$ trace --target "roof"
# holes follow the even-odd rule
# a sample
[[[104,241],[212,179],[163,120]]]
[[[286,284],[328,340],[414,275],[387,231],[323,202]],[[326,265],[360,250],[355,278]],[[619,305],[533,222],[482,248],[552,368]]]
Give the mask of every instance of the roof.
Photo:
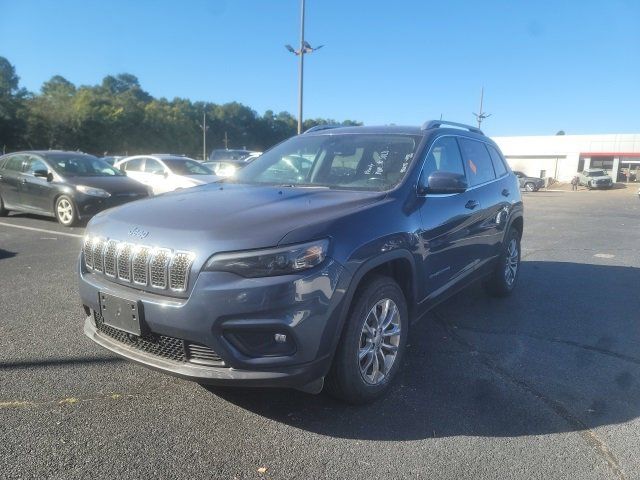
[[[353,126],[329,128],[314,131],[306,133],[305,135],[323,135],[346,134],[393,134],[416,135],[424,135],[425,131],[416,126],[405,126],[388,125],[384,126]]]

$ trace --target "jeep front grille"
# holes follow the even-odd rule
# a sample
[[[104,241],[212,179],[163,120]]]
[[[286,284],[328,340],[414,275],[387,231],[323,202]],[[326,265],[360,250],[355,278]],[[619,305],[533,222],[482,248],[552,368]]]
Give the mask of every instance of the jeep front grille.
[[[104,274],[108,277],[115,278],[128,283],[143,286],[149,286],[155,289],[169,289],[176,292],[183,292],[188,288],[189,274],[195,257],[193,253],[182,251],[174,251],[164,248],[155,248],[99,237],[86,237],[83,246],[83,255],[86,268],[91,271]]]

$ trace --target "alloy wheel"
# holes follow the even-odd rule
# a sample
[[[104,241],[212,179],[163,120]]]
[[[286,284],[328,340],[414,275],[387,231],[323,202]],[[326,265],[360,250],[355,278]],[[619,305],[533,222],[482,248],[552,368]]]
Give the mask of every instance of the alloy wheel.
[[[63,198],[58,202],[57,207],[57,211],[58,217],[63,224],[68,224],[72,222],[73,218],[73,207],[67,199]]]
[[[517,272],[519,265],[519,255],[517,242],[515,238],[512,238],[508,246],[506,260],[505,270],[504,274],[505,276],[505,280],[508,286],[511,287],[515,281]]]
[[[386,298],[377,302],[371,309],[366,317],[361,331],[358,355],[361,376],[368,385],[377,385],[385,380],[396,359],[400,342],[401,324],[399,309],[393,300]]]

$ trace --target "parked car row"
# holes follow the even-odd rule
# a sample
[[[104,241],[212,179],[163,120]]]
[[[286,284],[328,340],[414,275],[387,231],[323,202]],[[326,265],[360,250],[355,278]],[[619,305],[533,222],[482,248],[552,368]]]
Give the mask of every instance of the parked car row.
[[[38,214],[55,217],[63,226],[71,226],[107,208],[149,196],[217,181],[219,177],[203,164],[187,157],[170,154],[160,154],[99,158],[84,153],[48,150],[44,151],[28,151],[11,153],[0,157],[0,215],[5,215],[10,211]]]

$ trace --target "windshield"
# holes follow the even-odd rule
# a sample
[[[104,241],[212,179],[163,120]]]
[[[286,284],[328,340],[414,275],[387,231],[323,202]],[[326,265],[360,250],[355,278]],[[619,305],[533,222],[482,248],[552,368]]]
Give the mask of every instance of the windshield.
[[[212,175],[213,172],[203,165],[191,159],[163,159],[164,162],[174,174],[183,175]]]
[[[381,191],[388,190],[399,184],[407,172],[421,137],[408,135],[334,134],[335,135],[303,136],[295,137],[264,153],[243,169],[237,172],[234,181],[247,184],[269,184],[311,186],[372,191]]]
[[[586,176],[593,177],[604,176],[606,175],[604,171],[600,170],[598,171],[590,171],[586,173]]]
[[[125,174],[113,167],[103,160],[94,156],[85,154],[49,154],[46,157],[50,162],[54,170],[60,174],[68,176],[122,176]]]

